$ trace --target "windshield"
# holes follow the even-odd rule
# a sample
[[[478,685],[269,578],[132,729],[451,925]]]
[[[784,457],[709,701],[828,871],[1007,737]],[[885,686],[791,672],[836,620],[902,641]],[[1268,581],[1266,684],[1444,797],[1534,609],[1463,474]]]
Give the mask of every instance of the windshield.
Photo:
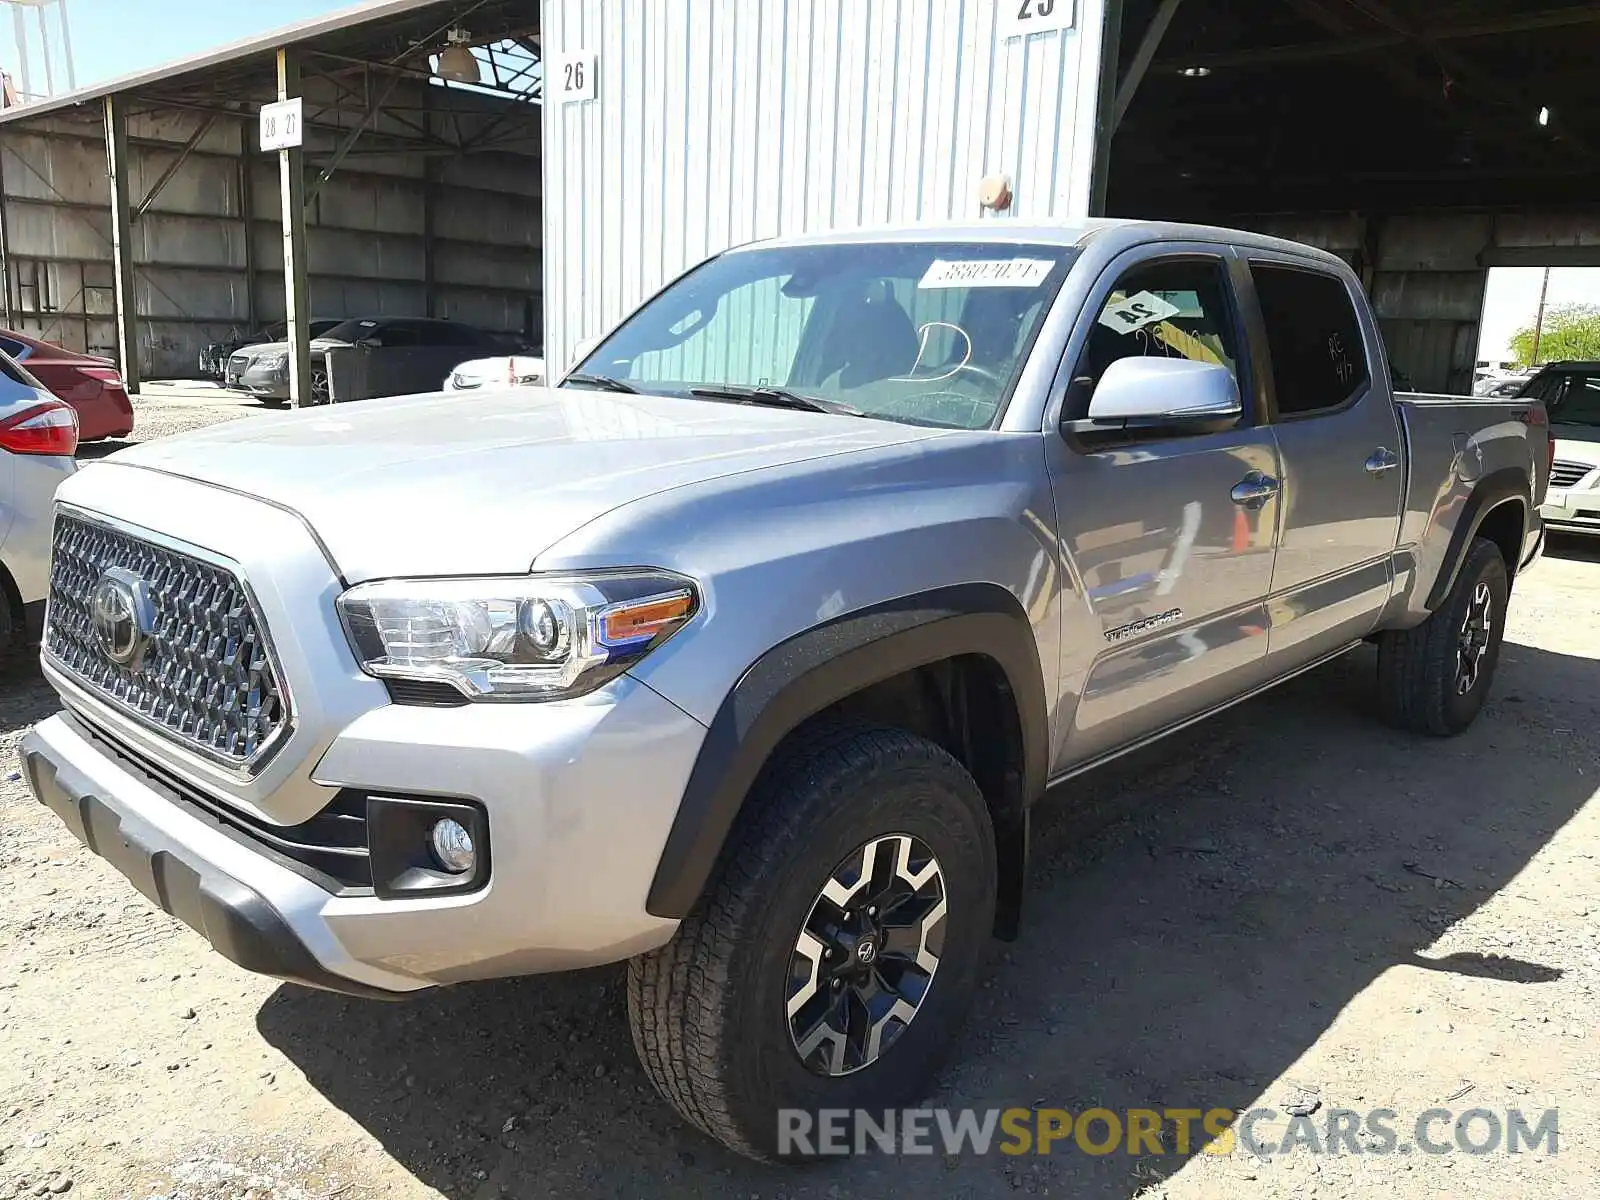
[[[375,333],[379,323],[372,319],[350,319],[333,324],[317,337],[354,343]]]
[[[1600,370],[1592,373],[1578,373],[1566,375],[1552,397],[1547,402],[1550,421],[1555,425],[1600,428]]]
[[[621,326],[576,368],[574,373],[618,379],[641,391],[687,396],[706,389],[780,389],[852,408],[867,416],[963,429],[987,428],[997,419],[1076,251],[1062,246],[1004,243],[890,242],[776,247],[731,252],[713,259],[669,287]]]

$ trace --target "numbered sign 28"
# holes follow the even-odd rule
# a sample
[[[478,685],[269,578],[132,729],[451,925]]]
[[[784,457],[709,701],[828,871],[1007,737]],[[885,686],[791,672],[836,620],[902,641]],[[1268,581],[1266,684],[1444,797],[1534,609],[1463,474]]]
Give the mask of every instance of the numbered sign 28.
[[[1025,37],[1030,34],[1069,29],[1075,26],[1076,0],[997,0],[1000,16],[999,31],[1002,38]]]
[[[259,136],[260,148],[264,151],[283,150],[300,146],[303,140],[302,121],[303,103],[301,98],[295,98],[263,105],[259,115]]]
[[[555,96],[560,103],[579,102],[593,100],[597,95],[597,55],[582,51],[561,56],[555,63],[553,80],[548,77],[545,85],[547,97],[553,87]]]

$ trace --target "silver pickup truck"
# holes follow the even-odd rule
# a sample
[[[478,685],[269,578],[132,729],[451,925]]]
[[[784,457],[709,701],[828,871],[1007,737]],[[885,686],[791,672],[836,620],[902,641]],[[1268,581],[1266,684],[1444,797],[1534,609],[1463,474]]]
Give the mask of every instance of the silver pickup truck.
[[[60,489],[43,667],[66,708],[27,734],[21,756],[34,793],[139,889],[245,968],[320,987],[389,998],[442,984],[628,960],[629,1020],[648,1075],[687,1119],[741,1153],[780,1156],[779,1109],[883,1109],[917,1096],[957,1032],[993,935],[1011,936],[1022,916],[1030,811],[1049,791],[1070,801],[1078,774],[1361,645],[1377,642],[1377,708],[1418,734],[1456,735],[1472,724],[1492,683],[1513,579],[1538,554],[1550,454],[1541,404],[1393,396],[1382,340],[1355,276],[1330,254],[1241,232],[1149,223],[987,223],[770,241],[721,254],[664,288],[601,342],[557,388],[410,397],[235,423],[147,444],[86,467]]]

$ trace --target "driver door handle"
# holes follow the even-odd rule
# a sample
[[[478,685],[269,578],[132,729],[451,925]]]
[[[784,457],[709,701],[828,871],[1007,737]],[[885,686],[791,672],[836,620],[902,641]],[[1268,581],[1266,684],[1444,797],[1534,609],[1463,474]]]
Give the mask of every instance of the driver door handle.
[[[1398,465],[1398,455],[1386,447],[1379,446],[1369,457],[1364,464],[1367,473],[1374,476],[1380,476],[1393,469]]]
[[[1279,481],[1259,471],[1253,471],[1231,488],[1230,496],[1234,503],[1249,510],[1258,510],[1264,506],[1267,501],[1278,494],[1280,486]]]

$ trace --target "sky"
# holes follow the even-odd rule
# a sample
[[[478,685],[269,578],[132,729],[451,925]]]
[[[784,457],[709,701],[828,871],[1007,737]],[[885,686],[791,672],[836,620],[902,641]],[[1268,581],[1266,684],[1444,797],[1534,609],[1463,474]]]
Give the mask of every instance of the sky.
[[[1485,301],[1478,359],[1497,363],[1510,358],[1509,340],[1518,329],[1531,326],[1536,315],[1543,273],[1543,269],[1518,267],[1491,269]],[[1547,306],[1570,302],[1600,303],[1600,268],[1556,268],[1551,271]]]
[[[352,0],[202,0],[66,0],[77,85],[84,86],[183,58],[296,22],[349,7]],[[0,26],[0,63],[16,77],[18,56],[9,22]],[[34,89],[42,91],[43,67],[35,17],[29,16],[27,24],[30,32]],[[55,90],[63,91],[64,71],[59,66]],[[57,42],[54,18],[50,24],[52,45]]]

